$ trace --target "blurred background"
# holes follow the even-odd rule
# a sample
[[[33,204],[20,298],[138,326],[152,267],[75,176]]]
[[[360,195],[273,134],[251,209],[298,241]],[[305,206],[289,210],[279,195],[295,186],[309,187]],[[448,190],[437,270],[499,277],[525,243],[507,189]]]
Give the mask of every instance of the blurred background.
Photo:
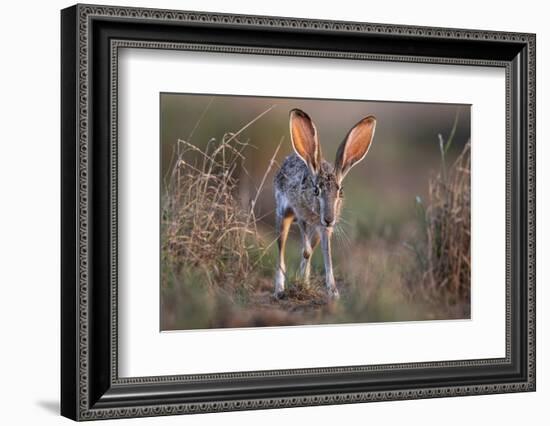
[[[470,136],[470,107],[466,105],[368,101],[356,101],[201,95],[162,93],[160,99],[161,141],[161,180],[162,206],[170,205],[171,212],[163,211],[163,277],[161,285],[161,329],[172,329],[301,324],[335,322],[395,321],[469,317],[469,292],[455,297],[439,297],[425,290],[426,265],[422,265],[422,256],[431,261],[426,233],[429,220],[430,181],[452,166],[466,149]],[[292,152],[288,122],[289,110],[299,108],[307,112],[316,124],[324,158],[333,164],[337,148],[353,125],[370,113],[377,117],[376,134],[368,155],[346,176],[343,214],[334,239],[333,255],[338,286],[343,289],[341,302],[336,305],[325,302],[322,291],[323,265],[320,249],[315,252],[312,265],[318,285],[304,291],[295,275],[300,259],[299,230],[292,226],[287,254],[289,297],[281,302],[270,299],[277,248],[275,244],[273,178],[284,158]],[[184,261],[190,251],[169,249],[168,240],[191,231],[180,222],[191,219],[178,216],[179,202],[165,203],[190,180],[195,180],[192,174],[185,175],[175,182],[170,178],[178,167],[178,155],[183,155],[186,165],[202,164],[203,154],[224,141],[237,142],[242,154],[231,171],[234,180],[231,194],[246,213],[254,199],[254,225],[261,238],[261,261],[253,264],[257,271],[238,276],[227,273],[231,258],[219,269],[227,270],[207,279],[196,276],[197,266]],[[178,220],[179,227],[169,235],[165,231]],[[236,281],[249,281],[244,290]],[[459,284],[469,288],[469,282]],[[469,150],[467,165],[469,174]]]

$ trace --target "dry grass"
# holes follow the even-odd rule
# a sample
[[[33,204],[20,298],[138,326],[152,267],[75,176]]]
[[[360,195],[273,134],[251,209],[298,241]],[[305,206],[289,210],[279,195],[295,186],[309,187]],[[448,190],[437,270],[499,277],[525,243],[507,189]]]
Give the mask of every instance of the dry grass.
[[[172,169],[165,183],[165,192],[162,205],[162,252],[167,262],[177,270],[189,267],[199,268],[211,286],[242,286],[247,284],[246,276],[252,271],[262,253],[266,248],[257,231],[257,222],[254,210],[255,198],[249,206],[243,206],[236,195],[238,188],[238,174],[246,170],[242,163],[245,158],[243,152],[249,145],[245,142],[241,142],[238,137],[243,130],[261,117],[267,111],[257,117],[236,133],[226,133],[220,141],[210,140],[204,150],[185,140],[178,140]],[[266,176],[273,165],[273,159],[266,170]],[[263,185],[263,181],[258,190],[259,194]]]
[[[461,305],[469,310],[470,296],[470,277],[471,273],[470,254],[470,142],[465,145],[463,150],[451,166],[447,168],[446,155],[452,141],[452,135],[446,143],[440,135],[441,169],[429,181],[428,199],[425,205],[417,196],[417,206],[424,235],[417,244],[407,244],[414,251],[419,265],[420,276],[413,274],[413,279],[409,280],[409,286],[415,294],[420,293],[427,298],[437,303],[443,302],[448,306]]]

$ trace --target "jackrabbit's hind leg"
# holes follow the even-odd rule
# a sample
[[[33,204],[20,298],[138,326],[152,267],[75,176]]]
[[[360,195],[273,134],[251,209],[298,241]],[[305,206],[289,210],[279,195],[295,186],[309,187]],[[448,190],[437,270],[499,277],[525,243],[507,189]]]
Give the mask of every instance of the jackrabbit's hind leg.
[[[276,225],[276,230],[278,237],[278,246],[279,252],[278,263],[275,274],[275,289],[274,294],[278,299],[284,295],[285,280],[286,268],[284,256],[289,229],[294,219],[294,214],[291,210],[287,210],[281,214],[277,214]]]
[[[311,257],[319,241],[319,235],[315,227],[307,224],[305,221],[299,221],[300,230],[301,230],[303,250],[302,251],[302,257],[300,265],[300,269],[301,275],[305,284],[309,284],[311,269]]]

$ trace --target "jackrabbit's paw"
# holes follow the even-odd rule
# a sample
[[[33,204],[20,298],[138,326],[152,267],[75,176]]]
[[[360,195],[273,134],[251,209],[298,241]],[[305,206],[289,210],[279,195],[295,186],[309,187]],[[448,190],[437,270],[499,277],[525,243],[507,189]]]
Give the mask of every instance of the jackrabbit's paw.
[[[335,287],[331,288],[330,287],[327,291],[329,299],[334,301],[339,299],[340,297],[340,295],[338,289]]]
[[[286,298],[286,294],[284,290],[280,290],[282,291],[275,291],[273,294],[273,298],[276,300],[280,300]]]

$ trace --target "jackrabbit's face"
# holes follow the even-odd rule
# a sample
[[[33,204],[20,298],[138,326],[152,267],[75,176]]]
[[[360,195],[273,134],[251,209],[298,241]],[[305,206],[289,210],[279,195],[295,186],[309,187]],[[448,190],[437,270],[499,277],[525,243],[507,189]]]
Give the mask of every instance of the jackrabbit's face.
[[[365,157],[370,147],[375,132],[376,120],[374,116],[368,116],[355,125],[349,132],[338,149],[333,169],[323,160],[316,127],[310,117],[304,112],[298,109],[293,109],[290,113],[290,129],[292,144],[296,153],[308,167],[311,179],[308,185],[303,186],[304,192],[311,192],[312,197],[318,200],[321,225],[328,227],[333,226],[339,216],[342,204],[343,194],[342,182],[351,168]]]
[[[332,227],[337,221],[340,215],[343,199],[343,188],[336,175],[333,171],[322,170],[315,178],[311,178],[309,185],[304,190],[310,193],[308,198],[312,198],[317,200],[321,225],[328,227]]]

